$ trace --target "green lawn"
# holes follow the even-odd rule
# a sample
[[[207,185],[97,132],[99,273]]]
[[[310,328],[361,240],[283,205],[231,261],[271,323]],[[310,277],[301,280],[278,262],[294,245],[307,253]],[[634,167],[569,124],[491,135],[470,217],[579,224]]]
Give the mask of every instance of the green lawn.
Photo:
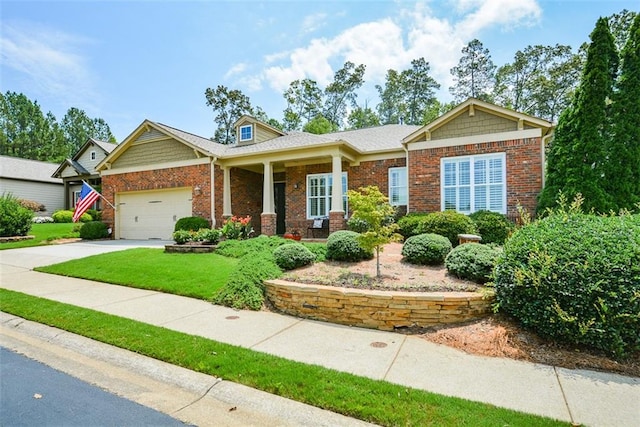
[[[569,424],[553,420],[458,398],[448,397],[353,375],[313,365],[309,365],[246,349],[91,310],[6,290],[0,288],[0,310],[30,320],[52,326],[196,371],[211,375],[366,421],[388,426],[557,426]]]
[[[215,292],[225,284],[230,273],[234,270],[239,260],[214,254],[197,254],[165,253],[163,249],[147,248],[137,248],[92,256],[49,266],[36,268],[37,271],[86,279],[158,291],[207,300],[211,298]]]
[[[73,233],[73,229],[76,224],[72,223],[46,223],[44,224],[34,224],[28,234],[35,236],[35,238],[16,242],[0,243],[0,250],[44,245],[49,244],[50,240],[55,240],[61,238],[76,238],[80,236],[78,232]]]

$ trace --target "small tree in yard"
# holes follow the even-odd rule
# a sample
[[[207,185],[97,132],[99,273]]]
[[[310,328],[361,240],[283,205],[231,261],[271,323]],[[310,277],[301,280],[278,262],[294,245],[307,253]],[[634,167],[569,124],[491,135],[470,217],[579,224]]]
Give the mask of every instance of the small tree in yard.
[[[358,191],[349,190],[348,193],[349,206],[353,212],[352,217],[357,219],[367,224],[366,230],[361,233],[358,237],[359,243],[367,250],[371,251],[376,250],[376,271],[377,277],[381,277],[380,266],[380,253],[383,249],[383,245],[391,242],[400,240],[401,236],[395,232],[399,226],[389,219],[393,217],[395,212],[394,208],[388,203],[388,198],[381,193],[377,186],[360,187]]]

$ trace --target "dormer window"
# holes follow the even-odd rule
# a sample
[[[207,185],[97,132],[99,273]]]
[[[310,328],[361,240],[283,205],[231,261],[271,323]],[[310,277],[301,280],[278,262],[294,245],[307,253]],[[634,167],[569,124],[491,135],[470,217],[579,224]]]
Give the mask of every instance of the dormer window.
[[[240,126],[240,142],[249,141],[253,139],[253,126],[251,125]]]
[[[96,153],[95,151],[91,151],[90,154],[90,159],[93,160],[91,161],[96,160]]]

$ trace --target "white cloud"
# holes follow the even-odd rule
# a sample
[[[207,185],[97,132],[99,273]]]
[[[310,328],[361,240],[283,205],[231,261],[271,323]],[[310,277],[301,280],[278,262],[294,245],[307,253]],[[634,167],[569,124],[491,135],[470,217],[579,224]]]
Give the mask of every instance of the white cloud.
[[[239,63],[234,65],[225,73],[224,78],[227,79],[237,74],[240,74],[244,72],[247,68],[247,64],[245,63]]]
[[[0,37],[0,48],[2,67],[10,68],[22,74],[30,88],[34,89],[40,96],[53,97],[69,105],[91,105],[95,100],[96,95],[90,70],[86,59],[81,53],[79,46],[87,44],[89,40],[58,31],[26,23],[3,23],[3,31]]]
[[[387,69],[406,69],[412,60],[423,56],[430,63],[433,77],[441,84],[441,91],[446,93],[453,80],[449,70],[458,63],[463,46],[482,32],[496,27],[508,30],[518,26],[538,24],[541,16],[541,9],[535,0],[452,0],[448,5],[451,18],[439,17],[426,3],[418,3],[409,8],[399,8],[396,16],[358,24],[341,32],[332,38],[314,38],[306,46],[283,52],[276,52],[265,56],[265,69],[254,77],[278,92],[283,92],[293,80],[307,78],[315,79],[322,87],[332,80],[335,71],[347,61],[366,65],[365,81],[369,84],[383,83]],[[316,15],[307,16],[311,28]]]
[[[301,28],[302,33],[306,34],[310,33],[315,32],[326,25],[326,21],[327,15],[326,13],[318,13],[306,16],[302,21]]]

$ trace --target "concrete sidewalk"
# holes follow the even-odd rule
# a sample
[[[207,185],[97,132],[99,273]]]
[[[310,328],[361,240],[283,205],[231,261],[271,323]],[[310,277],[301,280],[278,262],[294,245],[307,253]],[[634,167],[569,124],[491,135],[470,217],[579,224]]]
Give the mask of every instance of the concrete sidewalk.
[[[459,397],[589,426],[636,426],[640,417],[640,378],[580,370],[572,370],[505,359],[474,356],[415,337],[394,333],[348,327],[306,320],[268,312],[237,311],[189,298],[77,279],[49,275],[32,271],[33,266],[50,264],[80,256],[138,246],[140,242],[116,242],[84,243],[0,251],[0,280],[4,288],[96,310],[284,357],[289,359],[447,395]]]

